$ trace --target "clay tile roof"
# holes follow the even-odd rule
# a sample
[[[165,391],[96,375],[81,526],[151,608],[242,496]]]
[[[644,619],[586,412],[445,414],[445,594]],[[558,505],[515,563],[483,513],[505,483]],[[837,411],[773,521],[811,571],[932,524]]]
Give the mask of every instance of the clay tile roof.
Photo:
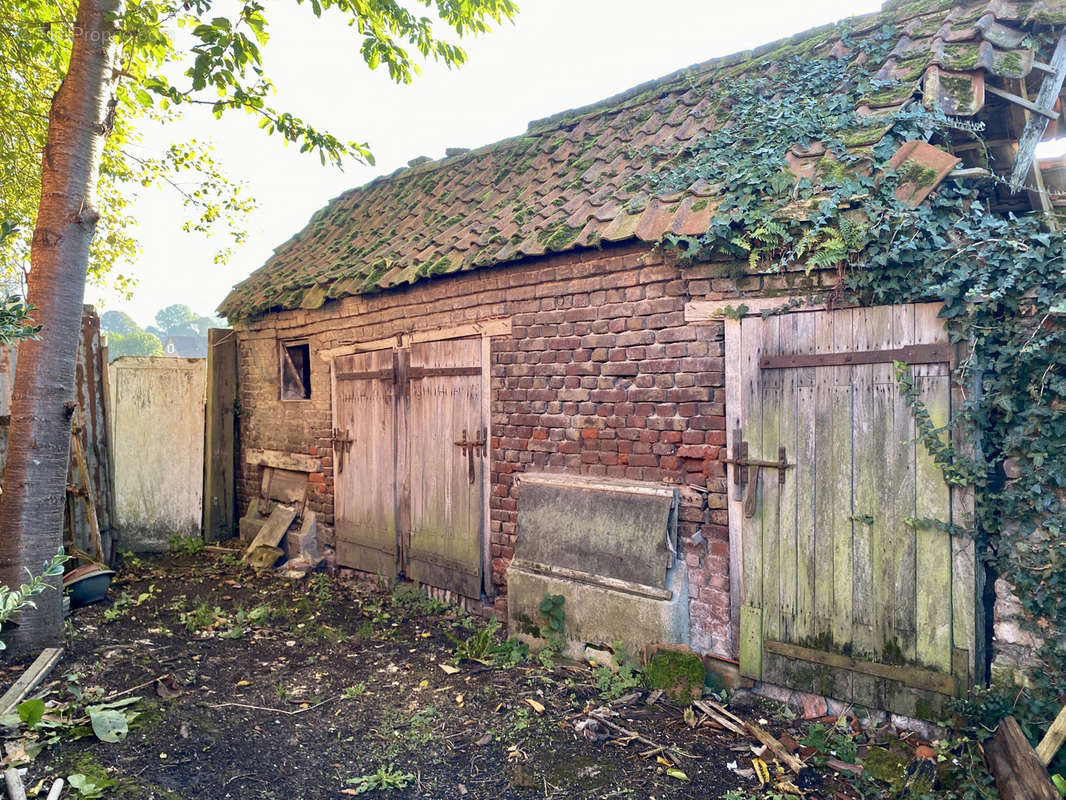
[[[218,309],[232,320],[280,309],[318,307],[328,299],[388,289],[459,271],[493,266],[518,258],[637,238],[651,243],[669,235],[699,235],[715,212],[718,175],[697,176],[686,192],[656,197],[650,179],[663,165],[682,166],[703,134],[728,123],[728,109],[714,104],[716,88],[747,70],[772,73],[775,59],[807,54],[847,59],[853,56],[840,31],[847,29],[850,40],[892,27],[899,38],[885,62],[878,66],[875,88],[859,101],[858,113],[870,121],[847,144],[855,148],[875,144],[889,128],[888,115],[915,98],[957,116],[978,114],[986,101],[985,79],[1022,78],[1034,70],[1033,31],[1066,25],[1066,0],[889,0],[882,12],[858,17],[752,50],[690,67],[593,105],[533,122],[523,135],[433,162],[419,162],[340,195],[313,216],[305,228],[279,247],[267,263],[232,290]],[[807,161],[818,155],[795,148],[786,156],[796,169],[811,169]]]

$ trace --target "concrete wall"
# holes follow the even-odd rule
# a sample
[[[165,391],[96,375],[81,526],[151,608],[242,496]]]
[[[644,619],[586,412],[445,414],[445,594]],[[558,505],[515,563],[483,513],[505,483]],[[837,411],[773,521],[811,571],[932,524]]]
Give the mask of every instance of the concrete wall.
[[[206,360],[168,357],[122,357],[109,364],[117,539],[119,549],[140,552],[165,551],[170,535],[199,535],[202,513]]]

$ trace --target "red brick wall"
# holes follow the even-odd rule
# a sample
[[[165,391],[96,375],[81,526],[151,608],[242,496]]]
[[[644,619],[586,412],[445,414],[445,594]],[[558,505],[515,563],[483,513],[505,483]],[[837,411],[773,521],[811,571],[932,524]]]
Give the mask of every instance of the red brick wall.
[[[319,310],[275,313],[240,327],[241,445],[322,456],[312,504],[326,527],[333,525],[329,365],[314,354],[321,349],[498,316],[511,317],[512,335],[492,341],[492,451],[491,542],[498,611],[505,607],[505,570],[513,553],[518,500],[513,474],[532,469],[675,483],[682,486],[680,537],[689,571],[693,646],[701,651],[730,655],[728,545],[723,454],[725,435],[722,325],[686,325],[683,310],[687,300],[712,292],[708,269],[683,270],[638,245],[558,256],[435,279],[398,291],[328,303]],[[277,341],[308,340],[312,351],[311,401],[279,401]],[[244,466],[238,491],[242,510],[257,490],[258,468]],[[719,285],[737,291],[732,280]]]

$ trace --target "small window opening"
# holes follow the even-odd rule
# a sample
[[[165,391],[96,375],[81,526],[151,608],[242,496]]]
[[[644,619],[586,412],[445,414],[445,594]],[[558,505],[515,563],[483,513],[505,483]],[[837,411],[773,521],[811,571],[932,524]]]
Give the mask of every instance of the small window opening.
[[[310,399],[311,395],[310,374],[310,358],[309,347],[308,343],[282,345],[281,352],[281,400],[301,400]]]

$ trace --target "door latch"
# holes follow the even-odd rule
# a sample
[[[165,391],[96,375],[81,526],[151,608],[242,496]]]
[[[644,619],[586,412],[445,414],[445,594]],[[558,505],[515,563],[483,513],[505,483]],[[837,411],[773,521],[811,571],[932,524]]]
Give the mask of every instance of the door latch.
[[[785,484],[785,471],[795,465],[787,462],[785,446],[778,447],[778,461],[748,458],[749,446],[742,438],[742,432],[739,428],[734,431],[732,454],[730,458],[722,459],[724,463],[733,464],[733,479],[736,500],[743,500],[743,509],[745,518],[750,518],[754,516],[760,469],[766,468],[778,470],[778,484]]]
[[[475,456],[480,457],[485,454],[487,446],[487,433],[484,428],[476,434],[477,438],[469,441],[467,429],[463,429],[462,434],[462,439],[453,443],[461,448],[463,455],[467,456],[468,460],[468,472],[469,482],[473,485],[476,481],[475,460]]]
[[[345,458],[350,449],[351,445],[353,441],[343,429],[338,428],[334,428],[332,434],[331,441],[334,449],[337,453],[337,472],[343,471]]]

